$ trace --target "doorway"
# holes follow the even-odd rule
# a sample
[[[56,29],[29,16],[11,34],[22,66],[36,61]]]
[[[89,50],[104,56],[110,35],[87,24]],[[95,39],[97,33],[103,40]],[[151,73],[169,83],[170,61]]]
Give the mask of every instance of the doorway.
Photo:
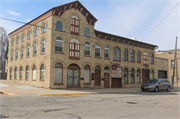
[[[104,86],[105,88],[109,88],[109,73],[104,73]]]
[[[101,81],[100,79],[101,77],[101,72],[100,74],[101,70],[100,66],[96,66],[95,69],[95,86],[100,86],[101,84],[100,80]]]
[[[148,79],[149,81],[149,69],[142,69],[142,83],[145,83]]]

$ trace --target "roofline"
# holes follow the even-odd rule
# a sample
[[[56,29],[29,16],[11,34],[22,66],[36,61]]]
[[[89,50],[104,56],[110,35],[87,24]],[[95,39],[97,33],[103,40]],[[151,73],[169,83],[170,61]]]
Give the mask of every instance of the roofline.
[[[158,51],[156,52],[166,52],[171,51],[175,51],[175,49],[171,50],[164,50],[160,51],[162,50]],[[180,51],[180,49],[176,49],[179,51]]]
[[[161,59],[170,60],[168,59],[159,57],[155,57],[156,58]]]

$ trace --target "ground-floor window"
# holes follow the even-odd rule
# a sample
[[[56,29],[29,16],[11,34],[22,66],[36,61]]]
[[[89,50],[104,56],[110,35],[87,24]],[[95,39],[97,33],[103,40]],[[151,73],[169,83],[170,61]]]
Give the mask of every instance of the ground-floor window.
[[[36,66],[34,64],[33,69],[33,80],[36,80]]]
[[[124,70],[124,83],[128,83],[128,69],[126,67]]]
[[[138,69],[137,72],[137,83],[140,83],[140,79],[141,75],[140,73],[140,69]]]
[[[10,74],[10,79],[12,79],[12,69],[11,67]]]
[[[75,64],[73,64],[69,66],[68,69],[68,86],[79,86],[80,84],[80,80],[79,82],[80,76],[80,68]]]
[[[21,66],[20,71],[20,79],[22,79],[22,76],[23,70]]]
[[[62,74],[63,70],[63,67],[61,63],[56,63],[54,69],[54,84],[62,84],[62,78],[63,72]]]
[[[17,79],[17,66],[15,69],[15,79]]]
[[[134,83],[134,69],[131,69],[131,83]]]
[[[26,79],[29,79],[29,67],[27,65],[26,70]]]
[[[42,64],[40,70],[40,79],[43,80],[44,80],[44,64]]]
[[[152,79],[154,79],[154,72],[155,71],[151,70],[150,77]]]
[[[90,83],[90,66],[88,65],[87,64],[84,68],[84,83]]]

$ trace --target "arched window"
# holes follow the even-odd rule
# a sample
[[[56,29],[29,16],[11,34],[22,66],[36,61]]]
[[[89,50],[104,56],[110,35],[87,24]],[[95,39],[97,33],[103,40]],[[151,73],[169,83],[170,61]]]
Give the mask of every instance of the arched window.
[[[28,39],[31,38],[31,31],[29,29],[28,35]]]
[[[42,42],[42,44],[41,53],[45,53],[45,37]]]
[[[131,83],[134,83],[135,81],[134,73],[135,74],[133,67],[131,70]]]
[[[13,59],[13,49],[11,52],[11,62]]]
[[[56,36],[55,47],[55,52],[63,52],[63,40],[59,35],[57,38]]]
[[[69,46],[70,44],[69,51],[69,59],[75,59],[79,60],[80,58],[80,45],[78,40],[77,39],[73,39],[71,40]]]
[[[100,70],[101,69],[100,66],[97,65],[95,68],[96,70]]]
[[[27,57],[31,56],[30,55],[30,44],[28,44],[27,49]]]
[[[134,54],[134,50],[131,50],[131,61],[134,62],[135,61]]]
[[[33,73],[32,78],[34,80],[36,80],[36,66],[34,64],[33,68],[33,72],[32,70]]]
[[[148,58],[148,53],[144,52],[146,53],[143,53],[143,64],[144,66],[148,66],[149,65]]]
[[[64,83],[63,82],[63,79],[62,81],[63,77],[62,78],[63,74],[63,67],[61,63],[56,63],[54,69],[54,84],[56,85]]]
[[[126,67],[124,70],[124,83],[128,83],[128,69]]]
[[[18,47],[16,50],[16,59],[18,59]]]
[[[34,36],[38,35],[38,27],[35,28]]]
[[[64,27],[63,22],[59,21],[57,21],[56,24],[56,30],[59,30],[64,31]]]
[[[120,61],[120,49],[118,47],[114,47],[113,52],[113,60],[116,61]]]
[[[150,78],[153,79],[154,79],[154,72],[155,71],[151,70]]]
[[[34,51],[33,55],[37,55],[37,42],[35,42],[34,45]]]
[[[137,83],[140,83],[141,79],[141,72],[139,68],[137,71]]]
[[[104,70],[109,70],[109,67],[107,66],[105,66]]]
[[[46,23],[43,24],[42,32],[46,32]]]
[[[10,70],[10,79],[12,79],[12,67]]]
[[[128,50],[126,49],[124,49],[124,61],[128,61]]]
[[[85,36],[89,36],[90,37],[91,36],[90,31],[90,30],[87,26],[85,29]]]
[[[153,64],[154,64],[154,57],[152,53],[150,56],[150,63]]]
[[[109,47],[106,45],[104,48],[104,58],[109,58]]]
[[[24,47],[22,45],[21,52],[21,58],[23,58]]]
[[[14,39],[11,40],[11,45],[14,45]]]
[[[98,44],[96,44],[95,47],[95,57],[101,57],[101,46]]]
[[[23,32],[21,41],[24,41],[24,34]]]
[[[139,50],[137,53],[137,62],[140,63],[141,61],[141,56]]]
[[[17,79],[17,66],[15,69],[15,79]]]
[[[22,79],[23,70],[21,66],[20,71],[20,79]]]
[[[40,79],[43,80],[44,80],[44,64],[42,64],[40,70]]]
[[[27,65],[26,70],[26,79],[29,79],[29,67]]]
[[[17,36],[16,41],[17,45],[19,42],[19,36]]]
[[[78,17],[75,15],[74,14],[71,18],[71,33],[73,34],[77,34],[78,36],[79,32],[79,23],[80,25],[79,21],[80,22]]]
[[[84,51],[84,55],[86,55],[90,56],[91,54],[91,46],[89,42],[87,40],[85,43]]]
[[[88,65],[87,64],[84,68],[84,83],[90,83],[90,66]]]

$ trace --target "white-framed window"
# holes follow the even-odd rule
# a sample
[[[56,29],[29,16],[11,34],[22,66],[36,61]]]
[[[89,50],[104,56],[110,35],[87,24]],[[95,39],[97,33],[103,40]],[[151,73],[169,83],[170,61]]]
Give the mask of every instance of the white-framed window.
[[[40,70],[40,79],[43,80],[44,80],[44,64],[42,64]]]
[[[46,23],[43,24],[42,32],[46,32]]]
[[[33,77],[32,75],[33,80],[36,80],[36,66],[34,64],[33,69],[32,73],[33,71]]]
[[[30,55],[30,44],[28,44],[27,49],[27,57],[31,56]]]
[[[22,79],[23,69],[21,66],[20,71],[20,79]]]
[[[95,47],[95,56],[97,57],[101,57],[101,46],[98,44],[96,44]]]
[[[21,52],[21,58],[23,58],[24,48],[22,45]]]
[[[17,79],[17,66],[15,69],[15,79]]]
[[[84,51],[84,55],[86,55],[90,56],[91,54],[91,46],[89,42],[87,41],[85,42]]]
[[[62,64],[58,62],[58,63],[55,64],[54,71],[54,82],[55,86],[57,84],[62,84],[63,82],[62,78],[63,79],[62,75],[63,77],[63,68]]]
[[[88,65],[87,64],[84,68],[84,83],[90,83],[90,66]]]
[[[13,59],[13,49],[11,52],[11,62]]]
[[[29,79],[29,67],[27,65],[26,70],[26,79]]]
[[[38,27],[36,26],[34,34],[34,36],[38,35]]]
[[[11,45],[14,45],[14,39],[11,40]]]
[[[109,47],[106,45],[104,48],[104,58],[109,58]]]
[[[59,35],[57,38],[56,36],[55,47],[55,52],[63,52],[63,44],[64,44],[63,40]]]
[[[14,59],[18,59],[18,47],[16,50],[16,58]]]
[[[45,37],[42,42],[42,44],[41,53],[45,53]]]
[[[28,39],[32,38],[31,37],[31,31],[29,29],[28,35]]]
[[[56,30],[64,31],[64,25],[62,21],[57,21],[56,24]]]
[[[34,51],[33,55],[37,55],[37,40],[34,44]]]
[[[120,49],[118,47],[114,47],[113,52],[113,60],[116,61],[120,61],[120,55],[121,57],[120,53]]]
[[[24,41],[24,34],[23,32],[21,39],[21,41]]]
[[[85,36],[89,36],[90,38],[91,34],[90,29],[87,27],[85,29]]]
[[[17,36],[16,41],[17,45],[19,42],[19,36]]]

